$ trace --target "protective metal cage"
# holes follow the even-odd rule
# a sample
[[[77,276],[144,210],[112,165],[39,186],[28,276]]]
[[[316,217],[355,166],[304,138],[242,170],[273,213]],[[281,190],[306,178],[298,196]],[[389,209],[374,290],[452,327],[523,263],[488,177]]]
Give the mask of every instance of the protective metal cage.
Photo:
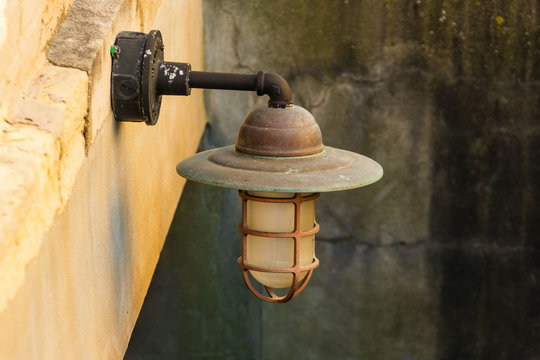
[[[300,293],[305,287],[309,281],[314,269],[320,265],[313,249],[313,262],[304,266],[300,265],[300,240],[302,237],[316,234],[319,230],[319,225],[315,220],[312,228],[306,231],[302,231],[300,225],[301,215],[300,217],[301,205],[304,202],[314,200],[321,195],[318,193],[302,197],[301,193],[295,193],[293,198],[267,198],[251,195],[245,190],[240,190],[239,195],[242,200],[242,221],[239,225],[239,229],[242,235],[242,256],[238,258],[238,263],[242,271],[245,283],[251,292],[260,299],[268,302],[277,303],[283,303],[288,301]],[[267,267],[255,266],[248,263],[247,252],[247,235],[252,235],[262,237],[285,238],[292,238],[294,241],[294,255],[292,267]],[[272,203],[290,203],[294,204],[294,228],[292,232],[269,232],[259,231],[248,228],[247,221],[247,201],[252,201]],[[287,294],[283,296],[278,296],[273,289],[267,286],[263,285],[269,296],[266,296],[257,291],[251,282],[248,272],[249,270],[262,272],[275,273],[292,273],[292,284]],[[308,271],[306,275],[303,279],[299,281],[300,272]]]

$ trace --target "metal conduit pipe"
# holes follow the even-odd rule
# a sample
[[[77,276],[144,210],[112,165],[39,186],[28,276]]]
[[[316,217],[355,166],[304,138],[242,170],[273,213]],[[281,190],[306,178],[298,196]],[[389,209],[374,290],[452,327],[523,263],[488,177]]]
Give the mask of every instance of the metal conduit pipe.
[[[268,95],[270,98],[268,104],[270,107],[281,108],[290,106],[293,103],[291,90],[285,79],[279,75],[272,73],[267,73],[260,71],[256,74],[243,74],[212,72],[191,71],[191,67],[189,63],[168,62],[164,61],[158,66],[157,81],[157,86],[156,90],[159,95],[189,95],[192,88],[229,90],[256,91],[259,96]]]

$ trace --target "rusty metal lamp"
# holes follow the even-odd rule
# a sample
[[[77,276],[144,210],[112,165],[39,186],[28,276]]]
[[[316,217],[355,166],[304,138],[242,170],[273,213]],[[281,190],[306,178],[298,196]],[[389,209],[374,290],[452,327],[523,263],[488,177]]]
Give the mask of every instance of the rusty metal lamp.
[[[191,71],[190,63],[163,62],[163,44],[160,32],[153,29],[149,34],[125,32],[119,34],[111,51],[113,62],[111,94],[113,110],[117,121],[144,121],[150,125],[156,124],[162,95],[189,95],[192,88],[222,89],[256,91],[258,95],[269,95],[268,106],[256,108],[247,115],[240,127],[236,144],[195,154],[176,165],[178,174],[190,180],[221,187],[238,189],[242,204],[242,219],[239,227],[242,237],[242,253],[238,260],[246,285],[259,299],[274,303],[284,303],[296,296],[304,289],[319,262],[315,255],[314,238],[320,227],[315,220],[315,200],[321,192],[345,190],[368,185],[380,179],[383,173],[382,167],[373,160],[359,154],[323,145],[320,128],[307,110],[293,104],[290,88],[285,80],[278,75],[261,72],[257,74],[234,74]],[[267,294],[262,294],[253,286],[251,276],[264,286]],[[275,290],[283,288],[289,289],[279,296]]]

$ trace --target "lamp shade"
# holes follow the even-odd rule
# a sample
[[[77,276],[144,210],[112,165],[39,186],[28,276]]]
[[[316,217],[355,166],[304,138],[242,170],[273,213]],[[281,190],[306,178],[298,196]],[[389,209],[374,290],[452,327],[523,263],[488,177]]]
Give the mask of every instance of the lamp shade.
[[[236,146],[227,146],[198,153],[177,164],[177,171],[181,176],[194,181],[221,187],[256,191],[275,192],[307,192],[312,193],[345,190],[368,185],[380,179],[383,174],[383,169],[377,162],[360,154],[323,145],[319,128],[311,114],[306,110],[298,106],[293,106],[285,109],[279,108],[260,107],[254,110],[247,116],[240,128]]]

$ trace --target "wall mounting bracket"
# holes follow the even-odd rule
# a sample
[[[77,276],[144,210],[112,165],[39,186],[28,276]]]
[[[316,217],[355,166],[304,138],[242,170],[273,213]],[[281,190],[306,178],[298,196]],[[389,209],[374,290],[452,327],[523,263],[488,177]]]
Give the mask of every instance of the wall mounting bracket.
[[[112,63],[111,86],[111,100],[114,116],[117,121],[144,122],[148,125],[155,125],[159,117],[162,95],[190,95],[192,88],[256,91],[259,96],[269,95],[268,107],[285,108],[292,106],[292,95],[288,83],[279,75],[260,71],[256,74],[240,74],[192,71],[190,63],[172,62],[164,61],[164,48],[162,36],[159,30],[153,30],[148,33],[125,31],[119,33],[114,44],[111,48]]]

